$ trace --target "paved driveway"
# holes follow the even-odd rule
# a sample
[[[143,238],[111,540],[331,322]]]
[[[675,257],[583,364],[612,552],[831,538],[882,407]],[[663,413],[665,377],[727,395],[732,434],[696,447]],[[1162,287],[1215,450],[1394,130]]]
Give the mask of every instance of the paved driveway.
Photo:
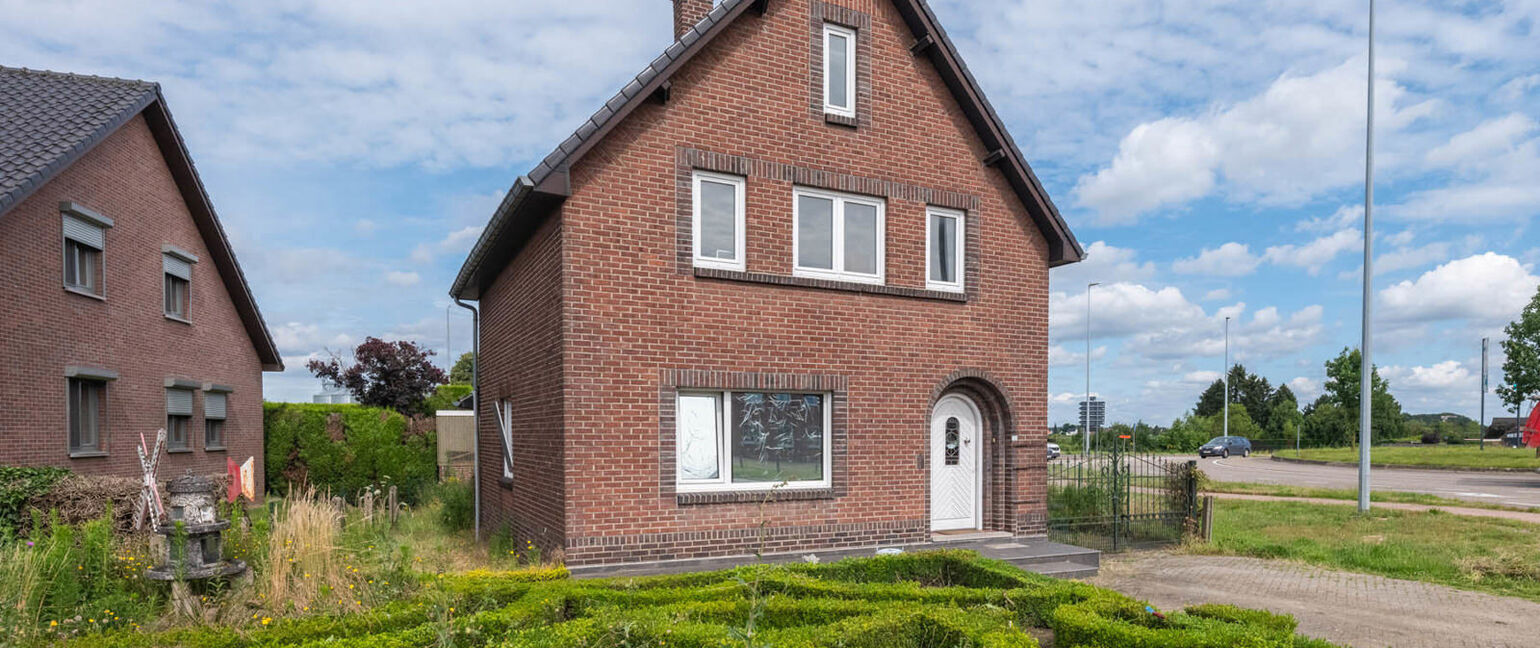
[[[1536,628],[1540,618],[1540,604],[1518,599],[1464,591],[1442,586],[1323,569],[1286,562],[1233,557],[1192,556],[1162,552],[1146,552],[1104,558],[1100,575],[1089,581],[1148,601],[1165,610],[1201,603],[1225,603],[1294,615],[1300,622],[1300,633],[1359,648],[1516,648],[1540,645]]]
[[[1513,506],[1540,508],[1540,474],[1517,472],[1468,472],[1441,470],[1374,469],[1371,473],[1374,490],[1426,493],[1449,498]],[[1266,457],[1206,459],[1199,461],[1200,468],[1214,480],[1317,487],[1357,489],[1357,471],[1355,467],[1318,465],[1273,461]]]

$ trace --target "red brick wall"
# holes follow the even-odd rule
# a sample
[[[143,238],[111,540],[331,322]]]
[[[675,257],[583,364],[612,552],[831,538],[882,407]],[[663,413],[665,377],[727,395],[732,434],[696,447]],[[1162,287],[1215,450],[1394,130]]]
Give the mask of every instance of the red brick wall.
[[[509,532],[520,545],[536,541],[546,553],[563,548],[565,535],[562,426],[562,276],[563,232],[560,218],[552,217],[539,228],[518,257],[501,273],[480,301],[482,313],[480,384],[482,393],[479,439],[483,533]],[[503,481],[503,453],[493,405],[506,398],[513,407],[514,482]]]
[[[189,469],[199,473],[224,473],[226,457],[241,462],[255,456],[259,491],[262,486],[262,379],[260,361],[143,117],[135,118],[0,219],[0,356],[4,361],[0,393],[0,464],[62,466],[82,474],[140,475],[136,448],[141,431],[150,442],[165,423],[164,379],[172,377],[230,386],[225,452],[204,450],[203,391],[197,391],[189,433],[193,451],[173,454],[162,461],[161,476],[168,478]],[[116,221],[106,233],[104,301],[63,290],[60,201],[76,202]],[[65,366],[84,365],[117,371],[121,378],[109,384],[105,430],[106,458],[69,458]],[[190,325],[163,317],[162,245],[170,243],[200,257],[192,273]]]
[[[563,206],[564,276],[565,538],[569,563],[582,564],[750,552],[761,543],[758,524],[767,522],[766,550],[921,541],[929,534],[929,416],[933,403],[950,389],[968,392],[984,410],[987,425],[985,525],[1022,534],[1041,533],[1045,519],[1043,444],[1046,440],[1048,246],[1002,175],[980,163],[987,153],[948,90],[927,61],[908,52],[914,39],[891,4],[883,0],[842,0],[827,8],[814,0],[772,0],[767,17],[743,16],[675,78],[667,105],[647,104],[631,116],[573,169],[573,194]],[[668,378],[675,369],[720,372],[724,380],[803,379],[843,384],[843,445],[836,445],[835,489],[829,497],[770,503],[691,503],[677,497],[666,474],[672,459]],[[831,184],[886,196],[886,294],[822,289],[823,283],[791,280],[793,182]],[[747,275],[695,272],[679,252],[681,230],[688,239],[688,173],[703,161],[747,175]],[[817,22],[830,15],[862,24],[857,127],[828,124],[812,106]],[[925,203],[968,205],[969,287],[966,300],[936,298],[924,290]]]

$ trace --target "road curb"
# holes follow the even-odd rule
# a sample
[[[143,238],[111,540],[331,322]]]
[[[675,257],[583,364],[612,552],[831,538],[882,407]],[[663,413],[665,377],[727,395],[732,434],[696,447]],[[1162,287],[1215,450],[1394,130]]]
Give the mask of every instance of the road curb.
[[[1436,470],[1456,472],[1487,472],[1510,473],[1540,473],[1540,469],[1507,468],[1495,467],[1477,467],[1393,464],[1371,463],[1371,468],[1415,470]],[[1313,465],[1357,467],[1357,463],[1336,462],[1328,461],[1281,457],[1276,455],[1270,455],[1272,461]]]

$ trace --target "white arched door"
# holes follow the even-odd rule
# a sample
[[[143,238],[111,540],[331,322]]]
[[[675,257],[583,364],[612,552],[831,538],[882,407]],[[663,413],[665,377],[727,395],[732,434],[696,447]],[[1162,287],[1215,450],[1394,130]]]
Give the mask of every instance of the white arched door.
[[[980,528],[980,478],[982,421],[977,406],[964,396],[954,394],[942,398],[934,407],[931,420],[931,513],[932,529],[938,531]]]

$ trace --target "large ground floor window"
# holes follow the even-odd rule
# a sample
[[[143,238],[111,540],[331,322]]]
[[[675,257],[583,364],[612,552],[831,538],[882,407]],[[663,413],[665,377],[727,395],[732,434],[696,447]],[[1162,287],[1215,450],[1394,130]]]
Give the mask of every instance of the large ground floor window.
[[[770,489],[784,482],[788,488],[830,488],[830,418],[829,395],[821,393],[788,393],[737,391],[693,391],[679,393],[677,413],[677,483],[681,491],[694,491]]]

